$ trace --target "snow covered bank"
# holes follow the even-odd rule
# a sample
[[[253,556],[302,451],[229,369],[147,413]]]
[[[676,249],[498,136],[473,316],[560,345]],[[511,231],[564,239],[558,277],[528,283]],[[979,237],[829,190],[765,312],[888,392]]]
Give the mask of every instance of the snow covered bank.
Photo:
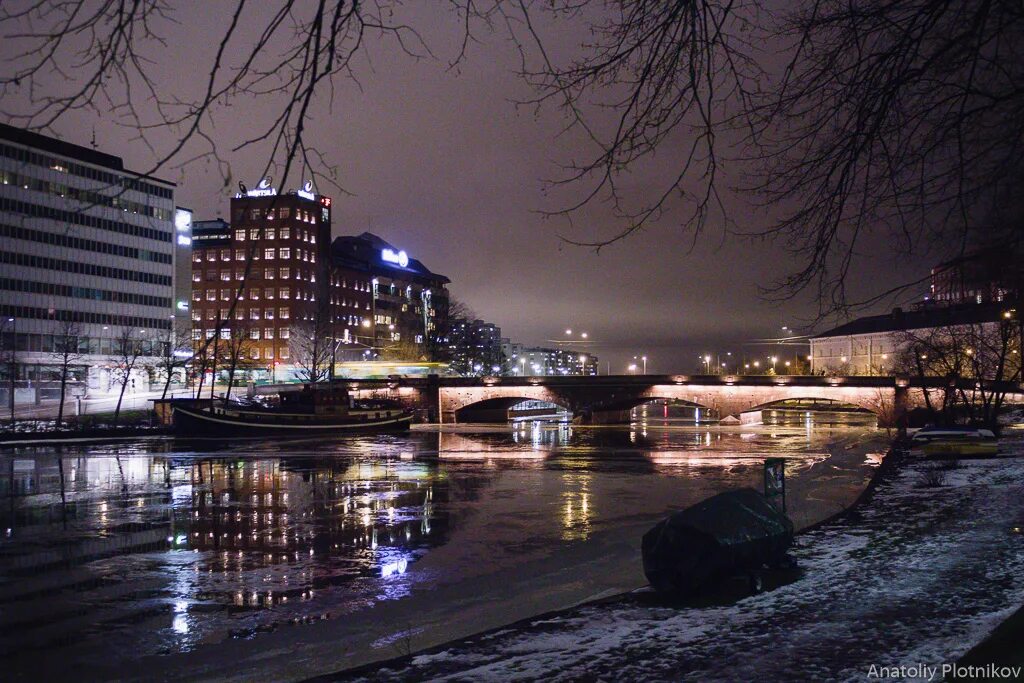
[[[872,501],[855,517],[826,526],[798,538],[795,553],[806,573],[799,581],[728,606],[680,609],[642,606],[633,601],[583,607],[521,627],[492,632],[398,662],[372,673],[372,679],[457,680],[566,680],[589,678],[628,680],[865,680],[872,668],[950,665],[1024,601],[1024,442],[1017,437],[1010,445],[1017,457],[962,462],[960,468],[947,471],[944,486],[922,487],[932,463],[910,462],[892,479],[880,485]]]

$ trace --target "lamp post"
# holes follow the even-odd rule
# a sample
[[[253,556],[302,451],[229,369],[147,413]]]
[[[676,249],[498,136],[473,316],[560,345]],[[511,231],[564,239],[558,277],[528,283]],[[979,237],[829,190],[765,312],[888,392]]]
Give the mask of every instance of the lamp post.
[[[7,322],[12,323],[11,346],[11,351],[9,361],[9,400],[10,420],[12,427],[15,422],[15,382],[17,337],[16,318],[10,317]]]
[[[773,374],[775,373],[776,368],[777,356],[772,355],[769,360],[771,361]]]
[[[641,359],[642,359],[643,367],[643,374],[646,375],[647,373],[647,362],[648,358],[645,354]]]
[[[634,363],[628,365],[628,370],[631,374],[635,374],[637,367],[638,366]]]

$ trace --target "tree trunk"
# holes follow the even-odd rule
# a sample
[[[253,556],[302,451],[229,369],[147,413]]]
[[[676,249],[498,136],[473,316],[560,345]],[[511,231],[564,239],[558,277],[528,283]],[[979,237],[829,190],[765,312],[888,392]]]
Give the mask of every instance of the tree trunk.
[[[227,407],[231,393],[233,385],[233,379],[235,372],[237,363],[233,360],[229,368],[228,379],[228,383],[227,390],[224,397],[223,405]]]
[[[164,386],[162,394],[161,399],[165,399],[170,386],[173,368],[167,368],[167,375]]]
[[[61,427],[63,420],[65,396],[66,394],[66,387],[68,371],[66,364],[61,373],[60,393],[58,410],[57,421],[56,425],[58,429]]]
[[[121,385],[122,384],[115,410],[113,421],[114,426],[117,426],[121,409],[123,398],[127,385],[130,380],[130,369],[122,379]]]

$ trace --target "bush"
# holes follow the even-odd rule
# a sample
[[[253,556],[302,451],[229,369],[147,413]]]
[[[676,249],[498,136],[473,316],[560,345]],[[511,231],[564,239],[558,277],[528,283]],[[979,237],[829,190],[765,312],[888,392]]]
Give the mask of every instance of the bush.
[[[920,486],[926,488],[934,488],[943,486],[946,481],[946,472],[944,467],[932,467],[927,469],[923,472]]]

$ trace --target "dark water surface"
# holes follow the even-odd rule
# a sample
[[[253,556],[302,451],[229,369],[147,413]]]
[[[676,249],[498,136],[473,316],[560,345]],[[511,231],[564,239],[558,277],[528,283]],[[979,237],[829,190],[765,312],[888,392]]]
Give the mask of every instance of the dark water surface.
[[[577,601],[601,591],[625,590],[644,584],[637,569],[639,534],[663,515],[733,486],[760,486],[765,457],[787,457],[790,512],[799,526],[816,521],[846,506],[862,488],[884,449],[879,432],[868,426],[820,426],[803,417],[792,424],[747,428],[684,426],[643,411],[631,428],[575,428],[563,423],[524,422],[511,426],[415,430],[408,434],[330,440],[235,442],[159,439],[96,445],[28,446],[0,451],[0,651],[14,676],[147,677],[131,667],[140,660],[161,662],[166,679],[191,677],[186,666],[209,666],[207,675],[218,678],[215,649],[230,643],[237,658],[288,638],[332,643],[332,662],[312,653],[302,662],[268,664],[264,674],[275,678],[292,665],[297,677],[394,654],[395,640],[419,634],[418,646]],[[521,612],[485,609],[474,601],[496,588]]]

